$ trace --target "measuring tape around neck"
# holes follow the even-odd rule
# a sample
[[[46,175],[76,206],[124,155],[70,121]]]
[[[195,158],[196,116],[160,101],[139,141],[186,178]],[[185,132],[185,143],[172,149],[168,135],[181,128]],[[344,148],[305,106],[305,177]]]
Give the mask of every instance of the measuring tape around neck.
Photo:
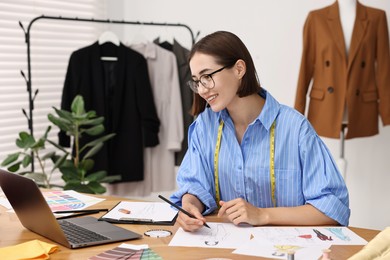
[[[216,144],[214,158],[214,176],[215,180],[216,198],[217,205],[218,209],[220,206],[219,201],[220,203],[220,197],[219,180],[218,165],[219,157],[219,153],[222,135],[222,131],[224,123],[221,119],[218,129],[217,141]]]
[[[274,207],[276,207],[275,188],[276,184],[274,168],[275,168],[275,125],[275,121],[274,121],[271,127],[270,134],[270,176],[271,192],[271,196],[272,202]]]
[[[275,171],[274,172],[275,165],[275,161],[274,163],[275,157],[275,120],[272,125],[270,131],[270,177],[271,195],[271,199],[274,207],[276,207],[275,186],[276,186]],[[218,208],[221,206],[219,204],[220,200],[219,177],[218,169],[219,153],[222,136],[222,131],[224,123],[221,119],[218,129],[217,141],[216,143],[214,157],[214,176],[215,180],[216,200]]]

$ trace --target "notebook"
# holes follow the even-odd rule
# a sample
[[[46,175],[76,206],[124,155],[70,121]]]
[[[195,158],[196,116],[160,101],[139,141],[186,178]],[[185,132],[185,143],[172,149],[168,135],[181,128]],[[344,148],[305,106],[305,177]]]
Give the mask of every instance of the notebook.
[[[98,219],[90,216],[65,219],[61,220],[57,220],[52,212],[40,190],[34,181],[23,176],[5,171],[0,169],[0,185],[5,195],[12,206],[19,219],[24,227],[36,233],[62,245],[69,248],[78,248],[115,242],[120,241],[136,239],[142,237],[141,235],[126,229],[114,225],[104,221],[98,221]],[[90,241],[85,241],[81,234],[86,233],[84,236]],[[95,240],[91,241],[92,236]]]

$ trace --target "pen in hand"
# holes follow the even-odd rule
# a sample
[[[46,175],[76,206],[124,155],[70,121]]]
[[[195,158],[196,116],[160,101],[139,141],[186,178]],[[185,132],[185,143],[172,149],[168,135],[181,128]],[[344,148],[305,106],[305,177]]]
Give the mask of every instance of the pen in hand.
[[[192,218],[195,218],[196,220],[196,217],[182,208],[173,203],[164,197],[160,195],[157,196],[160,198],[171,205],[172,206],[174,207],[188,216]],[[206,224],[208,223],[205,223],[202,225],[208,228],[209,228],[211,227]]]

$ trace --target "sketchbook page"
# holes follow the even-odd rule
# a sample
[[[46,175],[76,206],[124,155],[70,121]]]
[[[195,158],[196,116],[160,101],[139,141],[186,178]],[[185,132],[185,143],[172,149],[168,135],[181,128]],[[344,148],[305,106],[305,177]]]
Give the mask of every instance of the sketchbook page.
[[[178,213],[176,209],[174,209],[168,204],[164,202],[132,202],[122,201],[116,205],[116,206],[103,216],[103,218],[127,221],[125,220],[140,221],[151,221],[155,222],[172,221]]]
[[[179,228],[170,242],[168,246],[200,247],[211,248],[232,248],[234,249],[250,241],[252,231],[253,227],[248,225],[244,226],[236,226],[231,223],[207,222],[211,229],[204,227],[195,232],[187,232],[180,228]]]

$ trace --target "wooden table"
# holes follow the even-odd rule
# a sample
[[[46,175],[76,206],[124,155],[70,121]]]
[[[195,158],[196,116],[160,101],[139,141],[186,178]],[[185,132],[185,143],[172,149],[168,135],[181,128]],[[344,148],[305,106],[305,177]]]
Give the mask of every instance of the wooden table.
[[[236,259],[265,259],[263,258],[253,257],[242,255],[232,254],[233,249],[216,249],[202,248],[180,247],[169,247],[168,245],[173,236],[162,238],[152,238],[144,235],[141,239],[126,241],[123,243],[140,244],[148,244],[150,248],[158,254],[164,259],[174,260],[175,259],[204,259],[213,258]],[[7,213],[5,209],[0,206],[0,247],[10,246],[36,239],[50,243],[54,243],[53,242],[24,228],[17,217],[14,213]],[[123,242],[99,246],[95,246],[81,249],[69,249],[60,245],[58,250],[51,255],[50,259],[85,259],[98,254],[115,247]],[[360,250],[363,246],[331,246],[331,259],[346,259]],[[144,232],[150,229],[166,229],[172,231],[173,235],[177,230],[179,225],[169,226],[143,225],[124,224],[119,226],[129,229],[140,234],[144,234]],[[103,201],[89,208],[110,208],[117,204],[120,200],[126,200],[122,198],[103,196],[98,196],[106,199]],[[349,228],[368,241],[381,231],[350,227]],[[223,220],[215,216],[209,216],[206,218],[208,222],[222,222]],[[91,216],[100,217],[103,212]]]

